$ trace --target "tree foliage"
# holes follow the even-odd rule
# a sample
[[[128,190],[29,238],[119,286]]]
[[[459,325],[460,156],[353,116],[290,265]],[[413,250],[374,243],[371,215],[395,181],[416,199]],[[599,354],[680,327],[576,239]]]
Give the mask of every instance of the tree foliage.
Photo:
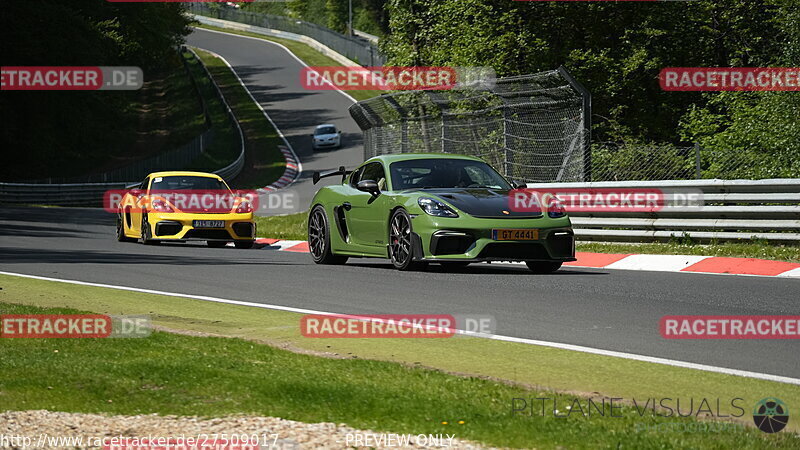
[[[103,0],[30,0],[18,2],[4,2],[1,21],[3,66],[140,66],[147,81],[176,61],[175,48],[189,31],[189,21],[183,14],[182,5],[174,3],[114,3]],[[0,99],[0,109],[3,119],[2,141],[7,158],[0,173],[0,179],[13,179],[15,164],[35,165],[44,169],[65,158],[85,159],[121,142],[129,133],[136,115],[129,109],[137,93],[116,91],[93,92],[83,91],[4,92]]]
[[[383,41],[382,50],[390,56],[390,64],[477,66],[492,66],[501,77],[550,70],[563,65],[593,93],[595,134],[601,140],[630,140],[675,143],[695,138],[698,125],[686,125],[684,133],[678,130],[682,120],[716,127],[712,133],[738,133],[739,128],[751,130],[750,143],[768,130],[763,121],[783,123],[780,117],[794,110],[797,94],[714,95],[686,92],[663,92],[659,86],[658,75],[664,67],[717,67],[798,65],[799,0],[701,0],[689,2],[518,2],[510,0],[388,0],[390,35]],[[780,146],[800,149],[800,136],[789,136],[798,129],[787,124]],[[756,113],[734,112],[737,108],[749,108],[760,103]],[[758,121],[762,127],[746,126],[746,121]],[[710,121],[721,115],[724,121]],[[741,145],[742,139],[728,143]]]

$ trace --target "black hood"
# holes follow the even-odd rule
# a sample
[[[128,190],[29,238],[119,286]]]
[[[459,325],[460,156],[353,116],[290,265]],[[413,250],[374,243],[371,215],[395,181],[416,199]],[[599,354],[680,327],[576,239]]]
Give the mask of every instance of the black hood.
[[[505,190],[485,188],[442,188],[440,189],[427,189],[420,191],[430,193],[431,197],[441,199],[473,217],[484,218],[533,218],[542,216],[541,212],[533,212],[529,211],[517,212],[510,210],[509,190]]]

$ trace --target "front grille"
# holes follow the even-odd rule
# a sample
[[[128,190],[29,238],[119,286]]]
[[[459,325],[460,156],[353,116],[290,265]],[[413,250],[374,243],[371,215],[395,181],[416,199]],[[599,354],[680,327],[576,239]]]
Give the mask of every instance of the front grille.
[[[574,234],[573,233],[556,235],[556,233],[551,233],[547,238],[548,243],[554,258],[573,257],[575,252]]]
[[[232,226],[233,231],[239,236],[244,237],[253,237],[253,224],[246,222],[241,222],[239,223],[234,223]]]
[[[155,234],[158,236],[170,236],[179,234],[183,227],[181,223],[175,222],[158,222],[156,225]]]
[[[438,236],[434,235],[431,241],[431,253],[434,255],[449,255],[466,253],[468,249],[472,246],[475,241],[474,236]]]
[[[206,239],[233,240],[227,230],[217,229],[192,229],[187,232],[184,237],[187,239],[193,238],[196,239]]]
[[[551,259],[546,250],[541,244],[535,243],[491,243],[486,245],[477,258],[513,260],[526,260]]]

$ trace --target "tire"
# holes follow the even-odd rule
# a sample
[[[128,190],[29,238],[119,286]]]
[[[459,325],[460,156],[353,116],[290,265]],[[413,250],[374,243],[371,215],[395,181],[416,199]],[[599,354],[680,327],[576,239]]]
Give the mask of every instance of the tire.
[[[547,274],[556,272],[562,266],[562,262],[552,262],[530,261],[526,261],[527,266],[531,272],[539,274]]]
[[[142,244],[147,245],[156,245],[160,242],[152,239],[152,232],[150,228],[149,224],[147,220],[147,213],[143,211],[141,226],[141,240]]]
[[[324,207],[317,205],[312,210],[309,215],[308,222],[308,235],[309,251],[315,264],[334,265],[346,264],[348,257],[336,255],[332,253],[330,239],[330,229]]]
[[[250,240],[252,241],[235,241],[234,244],[237,249],[252,249],[254,245],[255,241]]]
[[[389,257],[394,267],[400,271],[423,270],[427,267],[427,262],[414,261],[414,245],[413,247],[411,219],[407,212],[402,208],[396,210],[391,217],[389,222],[388,239],[389,244],[388,251]]]
[[[124,232],[124,221],[118,216],[116,223],[116,238],[118,242],[134,242],[135,239],[127,237]]]
[[[207,246],[211,248],[221,248],[225,247],[228,242],[224,241],[207,241]]]
[[[448,262],[442,262],[440,263],[442,267],[446,270],[451,271],[455,271],[462,270],[471,264],[469,263],[471,262],[457,262],[452,261]]]

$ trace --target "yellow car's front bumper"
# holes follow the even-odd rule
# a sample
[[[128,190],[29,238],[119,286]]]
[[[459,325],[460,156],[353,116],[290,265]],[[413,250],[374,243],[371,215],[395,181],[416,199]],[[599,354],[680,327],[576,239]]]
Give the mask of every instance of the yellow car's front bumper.
[[[256,226],[254,222],[252,213],[205,214],[191,213],[167,213],[149,212],[147,222],[150,227],[152,239],[159,240],[167,240],[186,241],[190,240],[213,241],[228,241],[251,240],[255,239],[256,233]],[[223,227],[204,228],[195,227],[195,221],[222,221]]]

